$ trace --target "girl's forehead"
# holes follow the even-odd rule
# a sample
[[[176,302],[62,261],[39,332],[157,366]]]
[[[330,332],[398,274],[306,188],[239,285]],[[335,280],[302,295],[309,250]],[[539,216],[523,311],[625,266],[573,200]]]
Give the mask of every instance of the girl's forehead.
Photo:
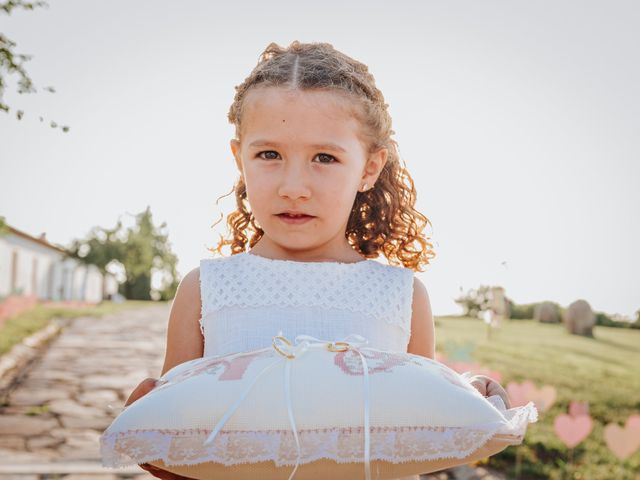
[[[347,94],[336,89],[327,88],[325,89],[306,89],[290,88],[282,86],[262,86],[250,89],[246,94],[244,101],[245,107],[249,104],[254,106],[292,103],[304,103],[308,105],[315,105],[326,108],[337,108],[348,109],[353,108],[353,100],[348,97]]]
[[[351,100],[338,92],[315,90],[306,91],[298,90],[289,90],[277,87],[257,89],[248,93],[243,106],[242,122],[243,140],[250,141],[267,136],[293,136],[315,141],[320,137],[328,137],[349,143],[357,139],[360,123],[353,113],[354,106]]]

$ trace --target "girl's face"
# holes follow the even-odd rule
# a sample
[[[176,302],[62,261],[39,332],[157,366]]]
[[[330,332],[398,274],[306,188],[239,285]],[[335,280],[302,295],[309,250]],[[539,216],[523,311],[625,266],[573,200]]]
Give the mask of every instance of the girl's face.
[[[373,154],[368,154],[358,136],[360,124],[349,112],[351,105],[342,95],[325,91],[292,91],[277,87],[265,87],[249,91],[244,105],[241,140],[231,140],[231,148],[247,189],[247,196],[253,215],[265,234],[260,242],[273,252],[291,256],[343,256],[354,251],[345,238],[345,231],[357,192],[366,183],[370,189],[377,179],[387,159],[387,151],[384,147]],[[303,222],[288,221],[282,215],[284,211],[293,211],[312,216]]]

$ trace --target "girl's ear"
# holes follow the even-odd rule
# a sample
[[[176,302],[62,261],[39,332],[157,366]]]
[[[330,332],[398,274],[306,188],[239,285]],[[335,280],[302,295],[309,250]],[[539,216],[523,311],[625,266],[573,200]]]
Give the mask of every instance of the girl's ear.
[[[238,169],[241,174],[243,173],[242,166],[242,164],[240,154],[240,143],[239,141],[235,139],[231,139],[230,144],[231,149],[235,160],[236,165]]]
[[[375,152],[370,154],[365,165],[363,175],[361,179],[362,183],[366,183],[372,189],[388,159],[388,150],[386,147],[382,147]]]

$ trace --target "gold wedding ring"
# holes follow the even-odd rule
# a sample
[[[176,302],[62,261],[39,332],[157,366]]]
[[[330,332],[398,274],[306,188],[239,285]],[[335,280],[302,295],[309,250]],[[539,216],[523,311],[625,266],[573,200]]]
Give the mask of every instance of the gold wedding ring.
[[[295,358],[295,355],[282,351],[276,344],[276,339],[280,339],[290,346],[292,345],[290,341],[283,336],[278,335],[273,338],[272,345],[275,350],[282,355],[289,359],[291,359]]]
[[[348,342],[337,341],[335,342],[330,342],[326,344],[328,350],[334,352],[342,352],[348,350],[350,346]]]

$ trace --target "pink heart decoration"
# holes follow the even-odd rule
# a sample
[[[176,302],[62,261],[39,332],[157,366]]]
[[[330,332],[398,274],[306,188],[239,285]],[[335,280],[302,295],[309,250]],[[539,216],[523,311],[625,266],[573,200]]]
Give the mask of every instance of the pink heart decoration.
[[[563,441],[567,447],[572,448],[574,447],[584,440],[589,434],[593,427],[593,423],[591,417],[587,415],[583,415],[571,416],[567,414],[559,414],[554,421],[554,429],[559,438]]]
[[[573,416],[582,415],[589,415],[589,405],[587,401],[583,402],[573,400],[570,402],[569,409],[569,415]]]
[[[533,382],[529,380],[525,380],[520,384],[516,382],[509,382],[505,388],[512,402],[513,406],[525,406],[529,401],[533,401],[540,413],[541,412],[548,410],[555,401],[557,396],[557,393],[554,387],[550,385],[546,385],[539,389],[536,388]]]
[[[640,415],[632,414],[634,415],[629,416],[626,422],[626,427],[629,428],[640,429]]]
[[[624,429],[615,423],[609,423],[604,428],[604,434],[605,442],[610,450],[621,460],[623,460],[628,457],[640,447],[640,429],[639,429],[629,425],[629,418]]]
[[[506,386],[506,390],[511,400],[511,404],[515,407],[519,406],[523,406],[527,404],[529,400],[529,398],[533,396],[532,393],[535,389],[534,383],[529,380],[525,380],[521,384],[513,381],[509,382]]]
[[[545,385],[537,390],[533,391],[533,398],[530,398],[536,405],[541,411],[546,411],[554,404],[557,397],[557,393],[555,388],[550,385]]]

